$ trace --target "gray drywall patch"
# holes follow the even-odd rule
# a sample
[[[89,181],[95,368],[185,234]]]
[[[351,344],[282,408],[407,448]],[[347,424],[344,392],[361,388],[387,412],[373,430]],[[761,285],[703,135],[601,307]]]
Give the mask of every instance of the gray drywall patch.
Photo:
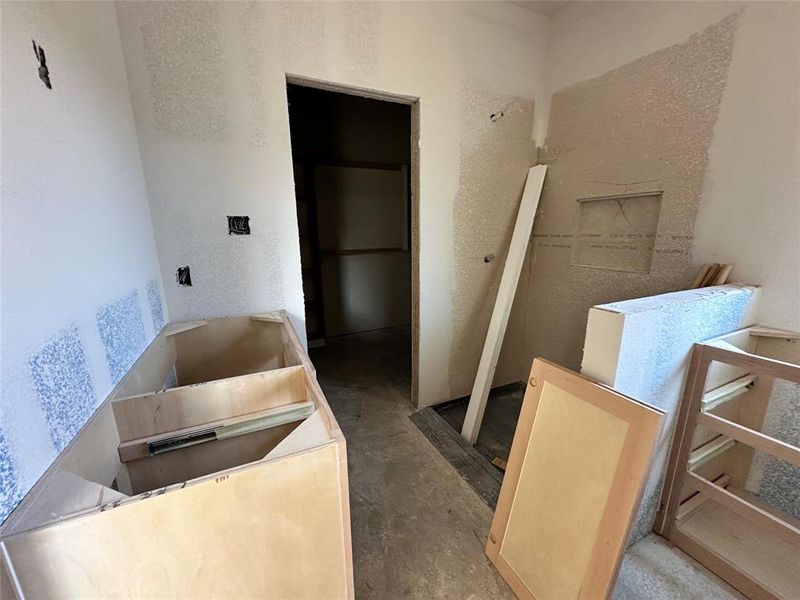
[[[738,15],[732,15],[677,45],[660,50],[603,75],[557,92],[553,97],[546,148],[540,154],[540,160],[549,166],[533,234],[532,273],[530,278],[526,362],[536,355],[576,370],[579,366],[588,311],[591,306],[628,298],[649,296],[687,287],[696,272],[692,264],[691,247],[695,218],[702,194],[708,151],[727,78]],[[648,193],[663,191],[655,245],[649,274],[603,270],[572,265],[573,231],[578,199],[615,195]]]
[[[452,291],[452,332],[449,368],[450,397],[464,396],[470,392],[481,353],[528,169],[535,162],[536,148],[531,138],[534,104],[532,99],[492,94],[476,84],[463,83],[461,92],[460,147],[460,176],[459,189],[453,205],[454,283]],[[500,358],[495,385],[522,379],[521,369],[522,329],[519,319],[524,317],[524,305],[510,316],[504,347],[518,350]],[[490,114],[504,113],[504,118],[492,120]],[[498,260],[484,260],[488,254],[496,256]]]
[[[764,473],[758,493],[761,499],[769,505],[795,518],[800,520],[800,469],[773,457],[767,457]]]
[[[134,291],[103,307],[98,311],[96,320],[99,333],[106,350],[106,358],[112,382],[114,385],[122,378],[144,350],[146,344],[144,326],[140,308],[138,292]]]
[[[22,495],[18,483],[17,470],[6,439],[4,431],[0,428],[0,523],[5,520],[20,500]]]
[[[147,293],[154,332],[157,334],[161,330],[165,323],[162,301],[161,300],[160,286],[157,280],[154,279],[147,282]]]
[[[760,482],[754,491],[768,504],[800,520],[800,468],[760,452],[755,455],[751,474],[761,473]],[[784,380],[776,380],[770,398],[769,405],[763,428],[765,433],[785,443],[800,447],[800,385]]]
[[[83,348],[76,326],[72,326],[60,332],[29,359],[32,378],[40,403],[50,430],[50,435],[56,450],[60,452],[72,439],[92,413],[97,403]]]
[[[218,5],[211,2],[167,2],[148,6],[146,19],[141,28],[145,65],[149,78],[152,108],[156,129],[182,139],[201,141],[224,141],[230,134],[225,81],[218,23]]]

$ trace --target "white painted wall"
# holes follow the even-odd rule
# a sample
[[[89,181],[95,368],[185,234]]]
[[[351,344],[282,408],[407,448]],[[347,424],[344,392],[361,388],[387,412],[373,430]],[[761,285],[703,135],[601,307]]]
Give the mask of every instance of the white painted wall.
[[[2,137],[0,141],[2,176],[2,338],[2,400],[0,404],[0,427],[8,445],[7,454],[0,450],[0,519],[17,497],[31,487],[57,454],[32,378],[30,360],[55,334],[76,325],[97,405],[113,387],[104,347],[98,331],[97,314],[99,307],[137,291],[144,328],[144,344],[154,336],[146,283],[160,277],[144,180],[114,8],[110,3],[79,3],[67,2],[25,3],[3,2],[0,6],[2,21]],[[54,89],[48,90],[39,79],[31,37],[44,47]],[[53,377],[69,376],[73,373],[53,373]]]
[[[411,317],[411,266],[408,248],[408,216],[407,170],[321,166],[317,168],[315,183],[326,337],[408,325]],[[387,250],[362,254],[336,254],[342,251],[375,250]]]
[[[694,232],[693,261],[697,264],[721,262],[734,264],[733,280],[762,285],[756,317],[762,324],[793,329],[800,329],[800,2],[576,2],[552,17],[547,49],[546,76],[548,93],[600,75],[657,50],[685,41],[693,34],[735,12],[740,12],[729,75],[709,154],[703,193]],[[545,106],[538,117],[546,120]]]
[[[420,397],[424,405],[447,399],[451,324],[451,287],[453,280],[453,202],[464,174],[460,169],[459,108],[467,81],[494,94],[542,97],[547,19],[512,4],[443,2],[327,3],[316,2],[226,3],[118,3],[117,10],[168,302],[173,319],[253,312],[283,307],[303,326],[303,299],[285,89],[286,73],[420,98],[421,126],[420,153]],[[250,215],[253,236],[230,239],[225,228],[226,214]],[[178,289],[172,282],[175,267],[190,263],[195,287]]]

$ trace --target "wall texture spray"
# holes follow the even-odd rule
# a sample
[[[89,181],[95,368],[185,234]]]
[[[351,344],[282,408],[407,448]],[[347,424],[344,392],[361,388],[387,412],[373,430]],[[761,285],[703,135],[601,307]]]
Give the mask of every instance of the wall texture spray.
[[[539,157],[549,168],[533,234],[531,290],[529,305],[529,357],[541,356],[575,369],[579,366],[588,310],[592,305],[686,288],[694,273],[691,252],[693,227],[702,192],[708,153],[730,62],[737,18],[734,14],[680,44],[659,51],[596,78],[557,92],[552,99],[546,149]],[[575,266],[572,262],[578,199],[662,191],[660,213],[649,274]]]
[[[2,398],[0,404],[0,517],[2,521],[71,440],[166,320],[151,221],[114,9],[111,3],[38,2],[1,4],[2,151],[2,337]],[[46,49],[52,89],[43,86],[31,48],[31,37]]]

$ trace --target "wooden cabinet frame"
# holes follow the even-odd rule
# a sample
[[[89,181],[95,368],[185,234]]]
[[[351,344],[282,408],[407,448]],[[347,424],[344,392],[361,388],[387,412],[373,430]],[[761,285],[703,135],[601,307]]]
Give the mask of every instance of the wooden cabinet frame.
[[[655,530],[744,593],[753,598],[783,598],[800,591],[800,579],[795,572],[800,564],[800,524],[790,516],[766,504],[744,489],[754,452],[758,451],[800,468],[800,449],[761,431],[775,378],[800,385],[800,366],[796,363],[800,348],[797,334],[754,327],[694,345]],[[711,539],[708,530],[688,525],[701,517],[704,510],[713,511],[716,535]],[[745,528],[740,533],[730,532],[729,541],[724,539],[725,523]],[[727,404],[731,405],[728,417],[717,414]],[[750,547],[748,540],[759,540],[759,547]],[[782,569],[781,560],[789,560]],[[729,515],[723,522],[721,515]]]
[[[316,379],[315,371],[286,313],[281,312],[174,324],[162,331],[93,416],[4,524],[0,541],[3,593],[13,592],[17,598],[153,598],[354,598],[346,448],[344,437]]]

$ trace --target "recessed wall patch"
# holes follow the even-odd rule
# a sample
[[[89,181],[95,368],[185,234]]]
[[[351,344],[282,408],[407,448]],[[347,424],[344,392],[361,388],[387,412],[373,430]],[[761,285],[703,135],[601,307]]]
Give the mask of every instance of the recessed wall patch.
[[[176,279],[178,284],[182,286],[192,286],[192,284],[189,265],[182,267],[178,267],[176,274]]]
[[[249,216],[227,216],[228,222],[229,235],[250,235]]]
[[[45,53],[42,47],[37,45],[33,39],[32,41],[33,47],[35,55],[39,64],[38,72],[40,78],[48,89],[52,89],[52,87],[49,75],[49,70],[46,63]]]

